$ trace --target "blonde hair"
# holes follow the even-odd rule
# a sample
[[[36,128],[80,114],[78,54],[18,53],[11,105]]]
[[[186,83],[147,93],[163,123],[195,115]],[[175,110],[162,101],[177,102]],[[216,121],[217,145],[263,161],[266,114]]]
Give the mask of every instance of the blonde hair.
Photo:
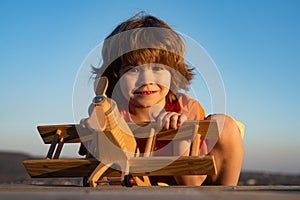
[[[96,78],[102,76],[106,76],[109,80],[108,90],[107,90],[106,95],[111,98],[117,82],[120,78],[120,71],[123,66],[135,66],[148,63],[161,63],[175,70],[170,70],[171,76],[172,77],[170,90],[167,96],[168,100],[172,102],[177,99],[175,95],[180,89],[188,90],[191,81],[193,77],[192,68],[188,67],[184,60],[185,46],[180,36],[170,27],[163,21],[153,16],[140,14],[140,13],[118,25],[106,39],[103,44],[102,53],[103,62],[100,68],[93,67],[93,73],[96,74]],[[182,80],[183,76],[186,80]]]

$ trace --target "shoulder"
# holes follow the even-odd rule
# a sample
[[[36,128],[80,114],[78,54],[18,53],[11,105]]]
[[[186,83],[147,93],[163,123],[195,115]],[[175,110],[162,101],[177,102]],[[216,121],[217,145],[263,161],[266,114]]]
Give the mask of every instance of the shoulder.
[[[200,106],[201,107],[200,103],[196,100],[192,98],[191,98],[187,95],[185,94],[179,93],[175,96],[177,96],[178,101],[182,107],[183,108],[188,108]]]
[[[194,99],[189,97],[188,95],[180,93],[178,93],[177,96],[178,101],[181,107],[182,113],[183,114],[184,114],[187,116],[188,120],[202,120],[205,118],[205,114],[204,110],[201,105],[198,101]]]

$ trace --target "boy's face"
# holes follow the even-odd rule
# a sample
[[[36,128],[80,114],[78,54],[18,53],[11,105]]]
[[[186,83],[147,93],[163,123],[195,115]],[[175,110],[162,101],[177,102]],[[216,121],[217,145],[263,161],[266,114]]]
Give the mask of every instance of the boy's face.
[[[120,84],[121,90],[123,95],[129,103],[129,106],[133,106],[143,108],[150,107],[154,105],[161,105],[163,108],[165,105],[165,99],[167,94],[168,94],[171,82],[171,73],[167,70],[167,66],[160,64],[153,63],[149,64],[146,64],[138,66],[126,66],[121,69],[120,73],[121,77],[120,80]]]

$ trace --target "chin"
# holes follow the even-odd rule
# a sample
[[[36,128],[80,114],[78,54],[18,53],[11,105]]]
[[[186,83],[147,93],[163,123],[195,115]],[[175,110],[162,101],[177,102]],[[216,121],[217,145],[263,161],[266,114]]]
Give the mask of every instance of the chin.
[[[154,103],[139,103],[135,104],[137,107],[144,108],[148,108],[153,106],[157,104]]]

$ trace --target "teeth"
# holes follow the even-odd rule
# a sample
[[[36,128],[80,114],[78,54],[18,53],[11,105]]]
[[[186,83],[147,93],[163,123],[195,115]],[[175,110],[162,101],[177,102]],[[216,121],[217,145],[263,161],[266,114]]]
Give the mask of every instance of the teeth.
[[[154,92],[150,91],[142,91],[144,92],[139,92],[137,93],[144,94],[150,94]]]

